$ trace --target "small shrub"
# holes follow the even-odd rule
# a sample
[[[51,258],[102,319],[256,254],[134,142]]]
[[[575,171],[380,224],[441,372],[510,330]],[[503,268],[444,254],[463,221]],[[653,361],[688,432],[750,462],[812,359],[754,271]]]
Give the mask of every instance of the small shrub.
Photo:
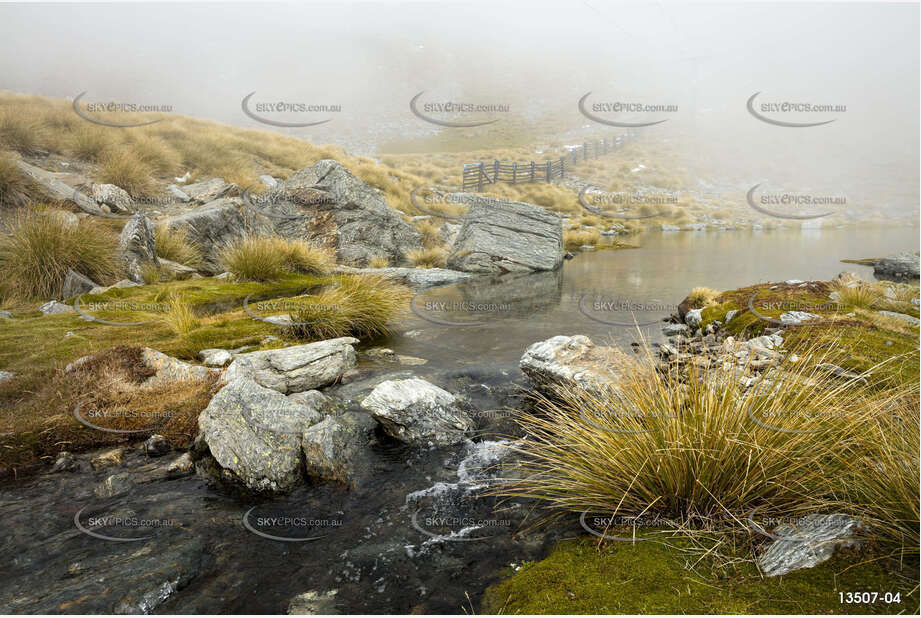
[[[57,211],[38,212],[30,210],[21,210],[10,217],[0,238],[0,267],[6,280],[8,293],[24,299],[38,298],[47,300],[59,295],[67,269],[72,269],[101,284],[113,281],[119,274],[117,255],[117,238],[90,217],[75,223],[67,217],[68,213]]]
[[[122,151],[105,155],[101,161],[98,176],[99,182],[113,184],[123,189],[133,196],[138,197],[151,194],[154,188],[149,167],[131,151]]]
[[[881,286],[859,280],[849,279],[839,279],[832,282],[831,287],[833,291],[837,293],[839,302],[847,306],[864,309],[869,309],[886,295]]]
[[[443,247],[433,247],[433,248],[410,251],[407,256],[414,266],[424,268],[440,268],[445,266],[447,255],[447,250]]]
[[[164,278],[164,272],[162,268],[150,262],[146,262],[140,266],[140,275],[146,284],[155,284],[161,282]]]

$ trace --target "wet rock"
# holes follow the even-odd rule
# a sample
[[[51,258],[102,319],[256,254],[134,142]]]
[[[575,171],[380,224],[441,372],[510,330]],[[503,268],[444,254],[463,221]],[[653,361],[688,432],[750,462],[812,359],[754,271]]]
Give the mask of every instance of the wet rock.
[[[874,264],[874,275],[899,279],[912,278],[919,278],[919,253],[903,252],[898,254],[877,260]]]
[[[341,412],[341,404],[335,399],[325,395],[319,391],[315,390],[311,390],[292,394],[286,396],[291,400],[303,405],[310,407],[322,414],[336,414]]]
[[[122,463],[126,452],[123,447],[118,447],[99,454],[91,458],[90,461],[91,466],[96,470],[119,465]]]
[[[43,316],[75,312],[76,311],[72,306],[61,303],[55,300],[52,300],[42,305],[38,308]]]
[[[362,407],[372,411],[374,418],[380,423],[387,434],[403,442],[414,445],[449,445],[464,441],[466,433],[474,428],[474,422],[462,408],[454,395],[420,378],[411,378],[402,380],[389,380],[378,385],[361,403]]]
[[[236,185],[227,182],[222,178],[213,178],[208,180],[186,185],[181,190],[193,200],[203,203],[212,202],[228,195],[238,189]]]
[[[97,203],[107,205],[112,212],[123,213],[128,213],[133,211],[133,202],[128,192],[113,184],[94,184],[92,187],[92,197]]]
[[[668,324],[663,327],[663,334],[668,337],[678,335],[683,335],[688,332],[689,328],[686,324]]]
[[[192,474],[194,470],[194,463],[190,454],[188,453],[184,453],[169,464],[167,468],[167,478],[176,478]]]
[[[322,419],[322,415],[311,408],[293,401],[276,391],[265,387],[246,377],[236,377],[219,391],[199,417],[199,439],[207,445],[213,458],[223,468],[230,471],[249,489],[259,492],[275,492],[290,489],[300,480],[301,456],[301,433]]]
[[[199,351],[198,358],[205,366],[212,367],[222,367],[233,361],[233,356],[231,352],[223,349],[207,349]]]
[[[587,337],[583,335],[574,336],[558,336],[533,344],[527,348],[520,360],[519,366],[535,387],[548,395],[554,395],[562,388],[579,388],[596,392],[602,392],[606,390],[619,379],[619,374],[612,361],[625,355],[614,348],[597,346]]]
[[[58,456],[52,468],[52,473],[71,472],[79,470],[79,463],[73,455],[73,454],[67,451],[62,451]]]
[[[343,613],[336,609],[335,600],[338,590],[331,590],[324,593],[317,591],[312,591],[306,592],[295,597],[291,600],[287,612],[288,615],[335,615]]]
[[[156,255],[153,227],[149,218],[142,214],[135,214],[125,225],[119,237],[119,251],[129,278],[136,283],[143,284],[144,280],[141,273],[141,267],[146,264],[159,265]]]
[[[788,523],[780,525],[771,533],[776,539],[759,558],[758,563],[765,575],[771,577],[788,573],[795,570],[813,567],[831,558],[839,548],[859,546],[859,542],[854,537],[860,525],[859,520],[840,514],[811,514],[800,519],[795,526]]]
[[[361,354],[366,359],[377,362],[397,363],[410,366],[427,364],[428,360],[415,357],[395,354],[392,349],[379,347],[366,350]]]
[[[71,298],[80,294],[88,293],[98,285],[87,277],[69,268],[66,273],[62,288],[61,297],[65,299]]]
[[[903,321],[913,326],[917,326],[921,324],[921,320],[910,315],[905,314],[891,311],[881,310],[878,313],[895,319]]]
[[[160,457],[171,451],[171,444],[167,438],[158,434],[154,434],[145,442],[144,449],[146,454],[151,457]]]
[[[702,309],[691,309],[686,312],[684,318],[685,322],[690,328],[695,329],[699,326],[702,320]]]
[[[797,325],[808,321],[821,319],[821,316],[807,312],[795,311],[781,313],[780,318],[781,322],[785,325]]]
[[[302,446],[307,476],[317,481],[332,481],[351,486],[356,483],[357,472],[355,465],[358,456],[367,445],[369,433],[373,430],[376,424],[373,418],[367,413],[347,412],[340,416],[327,416],[326,419],[306,430],[302,436]]]
[[[254,352],[237,355],[232,363],[224,372],[222,380],[226,382],[242,376],[248,377],[263,386],[285,394],[314,389],[328,385],[340,379],[345,371],[354,367],[357,362],[356,354],[352,345],[358,343],[357,338],[343,337],[299,346]]]
[[[337,253],[338,261],[354,266],[366,266],[373,257],[386,257],[390,263],[399,266],[408,264],[407,252],[422,248],[420,233],[389,206],[382,193],[356,177],[337,161],[327,159],[320,161],[293,174],[278,187],[276,194],[289,212],[310,212],[312,216],[291,220],[276,220],[275,230],[285,237],[308,238],[323,236],[331,239]],[[305,201],[298,196],[310,194]]]
[[[469,209],[447,261],[449,268],[466,272],[501,274],[507,272],[548,271],[560,268],[563,260],[562,222],[559,216],[538,206],[521,202],[512,202],[472,195],[468,201]]]
[[[341,273],[372,274],[384,276],[404,284],[414,289],[423,289],[452,284],[471,279],[473,275],[459,271],[440,268],[409,268],[405,267],[367,268],[356,268],[345,266],[337,266],[336,271]]]
[[[130,473],[125,472],[116,474],[109,476],[101,483],[94,488],[94,494],[97,498],[104,499],[127,493],[134,485]]]

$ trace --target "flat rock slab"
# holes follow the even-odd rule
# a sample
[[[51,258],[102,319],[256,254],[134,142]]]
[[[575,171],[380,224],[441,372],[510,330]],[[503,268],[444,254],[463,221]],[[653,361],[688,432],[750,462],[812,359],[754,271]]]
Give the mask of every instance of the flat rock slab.
[[[857,519],[841,514],[811,514],[801,518],[795,523],[785,523],[774,529],[770,536],[776,539],[758,559],[758,564],[766,576],[782,575],[798,569],[813,567],[831,558],[837,549],[856,546],[860,544],[854,537],[861,523]]]
[[[542,271],[555,270],[561,266],[563,259],[562,218],[532,204],[505,201],[473,195],[468,201],[469,209],[446,263],[450,268],[466,272],[487,273]]]
[[[248,377],[264,387],[286,394],[310,390],[329,385],[339,380],[345,371],[356,366],[357,356],[353,346],[360,341],[350,336],[302,345],[278,349],[239,354],[225,371],[222,378],[225,383],[242,376]]]

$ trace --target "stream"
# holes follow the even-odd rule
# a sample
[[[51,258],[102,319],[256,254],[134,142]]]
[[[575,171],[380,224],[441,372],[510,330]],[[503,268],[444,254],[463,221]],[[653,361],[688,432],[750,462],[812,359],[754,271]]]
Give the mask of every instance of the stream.
[[[485,278],[420,293],[415,301],[416,310],[392,337],[369,343],[429,361],[413,368],[362,362],[355,380],[323,390],[353,406],[380,381],[416,375],[463,396],[479,411],[477,432],[464,444],[438,449],[409,449],[375,433],[357,485],[350,490],[334,485],[306,486],[274,499],[255,499],[204,474],[169,477],[164,469],[177,454],[151,459],[134,445],[119,465],[94,471],[88,464],[73,472],[41,474],[0,487],[3,563],[0,567],[0,611],[12,613],[285,613],[292,598],[309,592],[298,607],[321,613],[478,613],[484,588],[498,581],[511,565],[544,557],[559,539],[583,535],[577,520],[550,528],[532,528],[531,504],[482,496],[491,478],[513,463],[506,446],[519,434],[506,409],[521,406],[521,388],[527,385],[516,364],[527,345],[557,335],[586,334],[597,343],[629,344],[641,337],[661,342],[661,323],[694,286],[730,289],[765,281],[827,279],[846,269],[872,280],[872,268],[840,263],[840,259],[875,257],[918,248],[918,228],[852,228],[762,231],[652,232],[630,239],[641,249],[583,251],[556,273]],[[118,472],[129,480],[108,492],[105,480]]]

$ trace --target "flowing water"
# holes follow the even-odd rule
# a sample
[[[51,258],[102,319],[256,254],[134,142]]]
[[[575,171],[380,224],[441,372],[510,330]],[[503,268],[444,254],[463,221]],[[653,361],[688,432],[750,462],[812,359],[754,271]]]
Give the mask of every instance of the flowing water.
[[[729,289],[764,281],[827,279],[846,269],[871,278],[871,268],[839,263],[844,258],[876,257],[918,248],[918,229],[864,229],[651,233],[636,238],[641,249],[582,252],[556,273],[488,278],[424,292],[414,301],[418,312],[430,318],[410,317],[399,334],[379,342],[402,354],[426,358],[429,364],[395,371],[363,363],[358,380],[328,390],[351,406],[383,379],[418,375],[465,397],[480,411],[477,434],[464,444],[442,449],[408,449],[375,434],[356,486],[349,490],[333,485],[304,487],[280,498],[256,500],[202,474],[166,480],[163,470],[167,459],[152,461],[135,448],[120,466],[94,471],[87,464],[78,472],[41,475],[0,488],[4,564],[0,566],[0,612],[280,613],[297,594],[314,592],[313,608],[321,612],[414,613],[476,613],[484,587],[497,581],[510,565],[542,558],[559,538],[582,535],[577,521],[538,531],[527,527],[530,505],[513,501],[500,503],[482,494],[500,465],[510,465],[508,446],[517,429],[502,410],[520,405],[518,358],[529,344],[559,334],[586,334],[597,342],[630,343],[642,332],[653,342],[661,337],[660,323],[695,285]],[[127,484],[107,493],[105,480],[114,474],[125,474]],[[480,324],[450,326],[435,321]]]

